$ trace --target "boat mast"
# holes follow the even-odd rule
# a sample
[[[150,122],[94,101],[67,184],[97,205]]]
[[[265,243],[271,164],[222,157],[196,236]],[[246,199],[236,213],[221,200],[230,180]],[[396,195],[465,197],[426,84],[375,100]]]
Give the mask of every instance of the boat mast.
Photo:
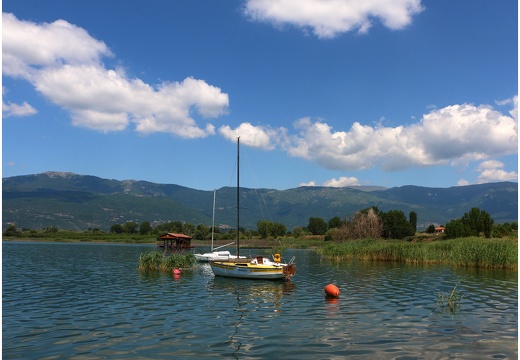
[[[214,230],[215,212],[215,204],[216,194],[216,190],[214,189],[213,207],[212,220],[212,229],[211,246],[211,250],[213,253],[214,249]]]
[[[240,227],[239,225],[240,223],[240,208],[239,203],[240,177],[240,137],[238,137],[237,140],[237,260],[240,256],[239,251]]]

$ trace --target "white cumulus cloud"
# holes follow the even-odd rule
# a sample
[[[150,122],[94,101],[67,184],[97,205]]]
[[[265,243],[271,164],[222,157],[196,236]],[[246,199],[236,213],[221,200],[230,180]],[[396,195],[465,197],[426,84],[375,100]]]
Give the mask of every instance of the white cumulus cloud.
[[[354,177],[339,177],[338,179],[334,178],[324,182],[323,186],[332,187],[340,187],[355,186],[359,186],[360,184],[358,179]]]
[[[17,117],[24,116],[28,116],[36,114],[37,110],[32,107],[31,105],[24,101],[21,105],[8,102],[6,103],[2,102],[2,116],[5,118],[13,116]]]
[[[267,150],[273,150],[278,142],[285,137],[286,129],[284,128],[273,129],[269,127],[255,126],[247,122],[246,122],[239,125],[237,128],[233,129],[227,125],[223,126],[219,129],[219,133],[226,139],[234,141],[239,136],[242,144],[252,147]]]
[[[466,186],[470,184],[469,181],[468,181],[464,179],[461,179],[457,182],[458,186]]]
[[[255,21],[268,22],[278,26],[286,24],[292,25],[305,30],[311,30],[318,38],[332,38],[344,32],[355,31],[365,34],[371,26],[374,19],[378,19],[385,26],[391,29],[400,29],[410,24],[413,16],[423,11],[420,0],[275,0],[248,0],[244,7],[244,14]]]
[[[198,125],[197,117],[214,118],[226,113],[229,103],[228,95],[222,92],[220,88],[208,84],[204,81],[188,77],[179,82],[166,82],[156,85],[145,84],[141,79],[128,77],[123,70],[106,68],[102,62],[102,58],[113,55],[105,43],[93,38],[83,29],[63,20],[39,24],[18,19],[12,14],[3,13],[3,75],[25,79],[50,101],[71,112],[72,124],[104,132],[125,130],[131,123],[139,133],[167,132],[186,138],[204,137],[216,133],[213,124]]]
[[[19,20],[12,13],[2,13],[2,50],[3,54],[2,61],[2,72],[9,76],[19,76],[27,79],[39,68],[59,67],[64,63],[77,65],[84,64],[99,63],[102,56],[112,56],[106,44],[91,37],[85,30],[63,20],[58,20],[52,23],[37,24],[32,22]]]
[[[344,177],[342,176],[337,179],[335,178],[322,182],[324,183],[320,186],[329,187],[340,187],[359,186],[360,184],[358,179],[354,177]],[[300,183],[299,186],[317,186],[316,182],[313,180],[314,181],[304,182]]]
[[[290,155],[312,161],[326,168],[337,170],[358,170],[376,167],[389,171],[421,166],[440,165],[465,165],[471,161],[481,161],[518,152],[518,118],[505,115],[489,106],[477,106],[469,104],[461,104],[434,110],[424,115],[419,122],[408,126],[386,127],[379,125],[373,127],[355,122],[348,131],[336,131],[323,121],[313,121],[309,118],[303,118],[293,123],[297,134],[290,136],[285,148]],[[516,115],[517,102],[516,97],[511,102],[515,108],[509,112]]]
[[[477,171],[481,173],[479,174],[477,181],[479,183],[485,183],[499,181],[518,181],[518,175],[515,171],[508,172],[503,169],[504,165],[502,162],[495,160],[489,160],[483,162],[477,167]]]
[[[311,187],[312,187],[316,186],[316,182],[314,181],[311,181],[307,182],[303,182],[298,185],[304,187],[306,186]]]

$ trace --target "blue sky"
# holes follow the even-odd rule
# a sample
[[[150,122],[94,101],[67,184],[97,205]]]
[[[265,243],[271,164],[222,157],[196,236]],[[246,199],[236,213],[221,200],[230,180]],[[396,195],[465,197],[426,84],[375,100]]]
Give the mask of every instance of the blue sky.
[[[122,180],[132,179],[180,185],[203,190],[235,185],[236,137],[241,139],[241,183],[244,187],[286,189],[304,185],[327,186],[369,185],[390,187],[408,185],[440,187],[518,180],[518,127],[517,104],[518,82],[518,1],[448,0],[425,1],[415,0],[263,0],[117,1],[83,0],[71,1],[7,0],[2,2],[3,59],[2,64],[2,177],[58,171]]]

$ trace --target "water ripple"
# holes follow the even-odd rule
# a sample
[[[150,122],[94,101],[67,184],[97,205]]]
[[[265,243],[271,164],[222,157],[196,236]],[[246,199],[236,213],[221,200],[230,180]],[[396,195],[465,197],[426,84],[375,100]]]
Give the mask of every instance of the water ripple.
[[[150,247],[130,245],[31,243],[7,243],[3,242],[3,358],[76,359],[156,359],[215,357],[250,359],[263,358],[312,359],[318,358],[337,359],[346,357],[384,359],[447,358],[454,357],[517,358],[517,274],[512,272],[454,269],[444,266],[414,266],[391,263],[348,262],[341,264],[329,263],[311,251],[289,251],[288,257],[297,256],[298,271],[292,283],[214,278],[208,265],[202,265],[176,279],[170,274],[141,274],[136,271],[138,255]],[[450,292],[457,283],[464,296],[458,313],[439,313],[436,308],[437,292]],[[335,283],[341,291],[340,299],[325,299],[323,289],[328,283]]]

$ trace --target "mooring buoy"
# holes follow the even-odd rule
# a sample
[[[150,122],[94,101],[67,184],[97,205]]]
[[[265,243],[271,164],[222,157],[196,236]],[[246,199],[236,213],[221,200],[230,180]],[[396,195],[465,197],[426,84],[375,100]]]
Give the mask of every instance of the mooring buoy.
[[[329,285],[325,286],[324,291],[328,297],[332,297],[336,298],[339,297],[340,293],[340,291],[336,285],[332,284],[327,284]]]

